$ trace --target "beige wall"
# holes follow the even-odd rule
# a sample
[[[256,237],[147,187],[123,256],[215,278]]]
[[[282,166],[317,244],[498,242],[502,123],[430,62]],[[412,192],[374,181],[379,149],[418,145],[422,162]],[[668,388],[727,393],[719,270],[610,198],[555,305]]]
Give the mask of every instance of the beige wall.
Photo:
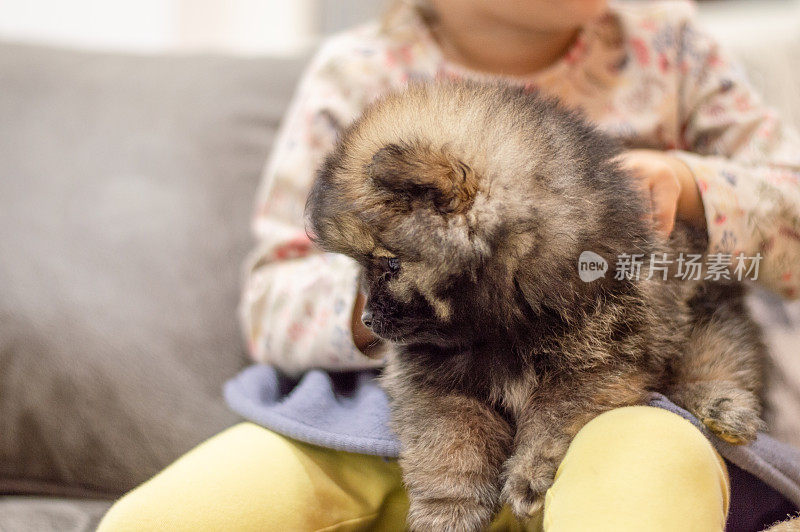
[[[212,50],[243,53],[290,54],[313,45],[319,26],[317,0],[0,0],[0,39],[92,48],[151,52]]]
[[[31,41],[82,47],[140,51],[187,51],[208,50],[231,52],[287,55],[312,47],[323,34],[334,32],[362,21],[380,12],[387,0],[0,0],[0,39]],[[701,22],[726,45],[740,48],[776,39],[783,40],[800,35],[800,0],[717,0],[701,2],[699,6]]]

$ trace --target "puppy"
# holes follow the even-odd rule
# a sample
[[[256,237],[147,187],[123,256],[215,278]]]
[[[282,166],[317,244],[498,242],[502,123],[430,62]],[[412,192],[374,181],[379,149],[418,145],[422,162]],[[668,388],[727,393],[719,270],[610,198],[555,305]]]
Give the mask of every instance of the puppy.
[[[501,503],[507,502],[521,519],[537,511],[572,438],[589,421],[606,410],[645,402],[657,390],[692,412],[720,437],[734,443],[750,442],[761,425],[758,395],[762,349],[758,331],[745,312],[739,285],[647,276],[651,257],[705,248],[704,239],[681,227],[667,243],[652,230],[644,200],[614,158],[619,153],[614,143],[575,114],[546,99],[504,86],[449,82],[416,85],[375,102],[344,133],[318,173],[307,203],[310,234],[324,249],[350,256],[363,266],[362,289],[367,296],[363,321],[378,335],[395,346],[381,381],[392,401],[392,427],[402,443],[400,460],[410,500],[408,523],[412,530],[479,530],[486,526]],[[607,274],[587,283],[580,279],[578,259],[588,249],[613,266]],[[612,274],[619,256],[642,255],[640,276]]]

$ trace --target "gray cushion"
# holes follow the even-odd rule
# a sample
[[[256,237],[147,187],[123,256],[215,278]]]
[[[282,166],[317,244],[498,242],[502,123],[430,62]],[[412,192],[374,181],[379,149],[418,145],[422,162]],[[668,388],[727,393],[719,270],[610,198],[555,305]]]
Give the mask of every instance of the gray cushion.
[[[252,244],[248,228],[254,193],[277,124],[284,111],[303,62],[219,57],[146,57],[84,53],[0,43],[0,377],[0,491],[58,491],[58,486],[110,494],[122,492],[141,482],[194,445],[237,420],[221,399],[221,383],[246,364],[236,317],[241,261]]]

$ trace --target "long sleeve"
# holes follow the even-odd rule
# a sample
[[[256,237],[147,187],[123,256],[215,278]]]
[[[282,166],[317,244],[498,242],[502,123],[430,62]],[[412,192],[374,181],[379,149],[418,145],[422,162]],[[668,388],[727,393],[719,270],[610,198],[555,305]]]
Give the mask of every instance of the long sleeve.
[[[699,32],[689,23],[683,28],[679,53],[679,66],[682,73],[679,91],[682,150],[673,152],[690,167],[696,178],[705,210],[711,252],[752,257],[761,256],[757,282],[785,297],[794,298],[800,296],[800,138],[795,130],[782,124],[773,111],[762,103],[741,72],[726,59],[712,39]]]
[[[272,364],[288,374],[298,374],[312,367],[341,370],[373,367],[381,363],[364,355],[354,346],[351,329],[352,311],[356,294],[357,265],[347,257],[321,252],[312,246],[305,232],[304,221],[305,201],[317,168],[334,143],[338,132],[358,114],[372,94],[376,94],[375,77],[369,75],[369,61],[349,54],[348,43],[332,39],[317,55],[304,75],[281,129],[262,181],[253,222],[253,229],[258,242],[245,264],[243,290],[239,312],[251,356],[257,361]]]

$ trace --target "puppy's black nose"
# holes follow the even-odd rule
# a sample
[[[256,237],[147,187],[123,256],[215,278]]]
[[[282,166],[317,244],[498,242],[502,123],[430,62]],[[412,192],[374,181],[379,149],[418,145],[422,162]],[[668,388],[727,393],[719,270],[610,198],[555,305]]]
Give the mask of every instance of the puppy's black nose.
[[[373,321],[373,317],[372,312],[368,310],[364,310],[362,314],[361,319],[364,325],[369,329],[372,325]]]

